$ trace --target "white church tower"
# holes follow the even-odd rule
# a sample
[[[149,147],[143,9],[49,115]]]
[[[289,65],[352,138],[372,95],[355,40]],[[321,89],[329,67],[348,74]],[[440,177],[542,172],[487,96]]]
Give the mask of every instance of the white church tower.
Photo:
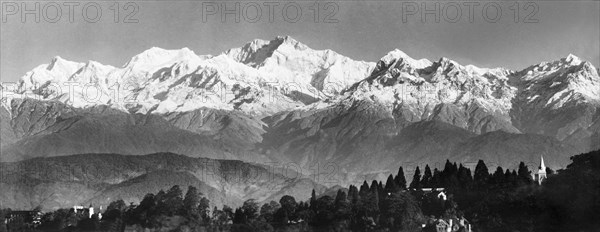
[[[543,157],[542,155],[541,157],[539,169],[536,175],[535,174],[535,179],[541,186],[542,181],[546,179],[547,177],[546,172],[546,168]]]

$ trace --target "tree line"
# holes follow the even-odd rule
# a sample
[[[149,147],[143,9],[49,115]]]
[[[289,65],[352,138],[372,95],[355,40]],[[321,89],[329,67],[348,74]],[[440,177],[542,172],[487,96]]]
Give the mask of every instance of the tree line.
[[[526,165],[521,162],[517,170],[506,170],[499,166],[491,173],[483,160],[479,160],[473,172],[461,164],[446,162],[442,170],[433,169],[426,165],[423,172],[417,166],[411,182],[407,183],[402,166],[395,175],[390,174],[385,182],[375,180],[340,189],[333,195],[319,195],[313,190],[310,197],[300,201],[289,195],[284,196],[278,201],[271,201],[262,204],[251,198],[235,209],[226,205],[210,209],[210,200],[193,186],[188,186],[185,195],[179,185],[166,190],[147,194],[139,204],[127,204],[121,200],[111,202],[100,219],[95,215],[90,218],[78,216],[73,210],[63,209],[44,214],[38,230],[55,231],[123,231],[127,225],[153,229],[171,229],[175,231],[412,231],[434,231],[437,219],[467,219],[473,226],[474,231],[593,231],[600,222],[600,152],[597,151],[572,157],[572,163],[565,169],[556,172],[547,169],[548,178],[541,186],[534,181]],[[447,199],[439,199],[435,191],[423,190],[428,188],[444,188]]]

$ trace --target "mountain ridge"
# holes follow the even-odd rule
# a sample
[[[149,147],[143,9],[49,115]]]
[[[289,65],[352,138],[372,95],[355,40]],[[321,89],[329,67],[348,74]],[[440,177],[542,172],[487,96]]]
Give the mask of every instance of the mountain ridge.
[[[113,154],[84,154],[56,157],[40,157],[13,163],[0,162],[1,172],[0,184],[2,188],[0,202],[3,207],[20,208],[33,208],[39,205],[47,209],[53,209],[75,205],[108,205],[111,201],[122,199],[128,202],[139,202],[148,191],[166,190],[174,185],[179,185],[183,189],[189,185],[194,186],[211,199],[211,205],[220,207],[224,204],[235,205],[240,204],[243,200],[252,198],[260,202],[282,197],[277,186],[293,189],[289,194],[300,198],[308,195],[313,188],[321,192],[325,187],[314,182],[311,177],[298,174],[292,168],[281,171],[282,167],[271,167],[231,160],[196,158],[170,153],[157,153],[140,156],[132,156]]]
[[[413,74],[416,70],[425,82],[439,82],[441,78],[457,72],[467,72],[466,78],[489,75],[502,78],[510,76],[513,83],[519,82],[517,74],[527,78],[526,71],[554,65],[558,62],[574,65],[581,65],[590,72],[589,79],[598,75],[592,64],[582,60],[571,54],[561,60],[533,65],[520,71],[513,71],[503,68],[480,68],[473,65],[463,66],[443,56],[436,63],[425,59],[415,60],[397,48],[381,58],[376,69],[375,64],[362,61],[354,61],[331,50],[312,50],[306,45],[288,36],[279,36],[270,41],[257,39],[250,42],[241,47],[230,49],[217,56],[207,55],[198,56],[188,48],[169,50],[153,47],[133,57],[119,69],[93,61],[79,63],[65,60],[58,56],[53,58],[50,64],[39,66],[22,77],[15,92],[20,95],[31,91],[35,95],[40,95],[46,100],[54,91],[48,85],[59,85],[67,81],[79,82],[83,85],[92,84],[107,97],[101,97],[95,102],[87,102],[79,95],[85,95],[76,89],[67,100],[59,95],[54,98],[79,107],[84,107],[97,104],[106,104],[118,109],[143,113],[157,111],[161,113],[177,111],[190,111],[202,106],[224,109],[241,109],[248,113],[259,115],[269,114],[306,105],[307,101],[300,101],[289,95],[298,94],[313,97],[309,103],[329,100],[353,85],[381,70],[381,65],[395,65],[393,76],[399,72]],[[232,89],[221,89],[221,98],[231,92],[235,97],[228,102],[208,98],[217,91],[193,83],[192,77],[198,79],[205,79],[203,83],[223,84]],[[132,104],[118,104],[119,99],[110,98],[109,92],[114,84],[122,84],[142,91],[127,91],[118,89],[120,95],[131,96]],[[202,88],[206,91],[197,96],[187,95],[183,101],[180,94],[170,93],[176,89],[180,91],[192,90]],[[231,70],[237,69],[239,74],[215,70],[202,64],[206,62]],[[592,88],[581,91],[589,98],[593,98],[597,91]],[[362,66],[356,75],[343,71],[356,66]],[[240,75],[244,77],[222,82],[219,77],[231,77]],[[299,67],[316,70],[304,74],[296,72]],[[262,98],[265,93],[276,96],[271,101],[257,98]],[[234,84],[241,86],[245,91],[241,94],[232,88]],[[278,73],[279,78],[267,77],[266,73]],[[245,70],[234,63],[250,67],[253,70]],[[167,83],[163,78],[179,79]],[[151,82],[155,78],[166,84]],[[264,90],[264,86],[275,89],[273,91]],[[253,80],[254,84],[244,83],[245,80]],[[286,85],[281,88],[271,82]],[[253,76],[264,76],[256,81]],[[339,67],[338,63],[351,63]],[[270,106],[259,107],[253,106],[257,104]],[[283,80],[281,76],[287,76],[288,80]],[[329,82],[330,90],[325,87]],[[321,61],[309,57],[318,57]],[[232,104],[237,107],[224,106]],[[311,68],[314,64],[319,68]],[[251,109],[242,109],[247,106]],[[210,77],[217,75],[216,79]]]
[[[483,68],[462,64],[444,57],[434,61],[413,58],[399,50],[392,50],[376,63],[353,60],[330,50],[315,50],[290,37],[278,37],[272,40],[255,40],[217,55],[199,55],[188,49],[170,50],[151,48],[135,56],[121,67],[106,66],[94,61],[80,63],[67,61],[59,57],[27,73],[17,85],[2,84],[3,108],[0,112],[2,137],[2,161],[13,161],[42,156],[57,156],[91,153],[115,153],[131,155],[141,155],[158,152],[173,152],[194,157],[240,160],[257,163],[272,162],[291,162],[303,168],[332,164],[346,182],[358,176],[382,173],[408,162],[442,162],[448,158],[463,160],[495,157],[500,165],[510,167],[517,156],[530,163],[538,159],[533,156],[544,144],[557,150],[546,152],[558,165],[565,157],[589,150],[600,144],[600,80],[597,69],[590,63],[571,55],[559,60],[532,65],[519,71],[502,68]],[[79,85],[68,93],[61,89],[67,81]],[[482,143],[495,147],[497,151],[479,149]],[[449,148],[462,145],[476,153]],[[94,92],[101,92],[100,97],[94,98]],[[121,84],[123,88],[114,89],[115,84]]]

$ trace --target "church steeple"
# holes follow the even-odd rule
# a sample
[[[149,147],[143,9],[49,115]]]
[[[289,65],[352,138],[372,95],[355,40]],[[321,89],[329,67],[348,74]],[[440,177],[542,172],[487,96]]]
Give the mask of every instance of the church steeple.
[[[541,184],[543,180],[547,178],[546,171],[546,167],[544,161],[543,156],[540,156],[540,164],[538,172],[535,176],[535,178],[539,185],[540,184]]]
[[[546,167],[544,161],[543,156],[540,156],[541,160],[540,163],[539,172],[544,172],[545,174],[546,170]]]

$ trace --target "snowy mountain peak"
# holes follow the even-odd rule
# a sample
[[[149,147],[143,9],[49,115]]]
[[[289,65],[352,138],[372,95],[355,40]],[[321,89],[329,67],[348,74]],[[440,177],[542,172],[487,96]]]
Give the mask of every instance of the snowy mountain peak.
[[[277,51],[283,54],[288,54],[291,52],[305,51],[309,52],[313,51],[306,45],[301,43],[289,36],[278,36],[274,39],[269,41],[258,39],[252,41],[239,48],[234,48],[229,50],[224,53],[238,62],[243,63],[252,67],[259,67],[268,58],[272,56]]]
[[[406,64],[412,67],[413,68],[419,69],[424,68],[429,66],[433,63],[432,62],[426,59],[422,59],[416,60],[411,57],[404,52],[398,49],[395,49],[380,59],[380,61],[385,63],[387,67],[388,66],[393,62],[400,61],[404,64]]]
[[[54,56],[51,60],[47,67],[47,70],[52,70],[57,63],[61,63],[65,60],[62,57],[58,56]]]
[[[406,53],[401,50],[396,48],[392,51],[390,51],[387,55],[380,59],[383,61],[387,63],[389,61],[393,59],[400,58],[412,58],[406,54]]]
[[[50,64],[51,64],[62,61],[67,61],[61,57],[57,55],[57,56],[52,57],[51,60]]]
[[[51,59],[50,63],[40,65],[28,72],[20,78],[19,84],[19,88],[18,92],[23,92],[29,90],[33,90],[51,81],[60,81],[62,82],[67,81],[70,76],[82,67],[84,66],[84,64],[66,60],[59,56],[56,56]]]
[[[277,41],[278,40],[285,41],[293,42],[297,43],[298,41],[291,37],[292,36],[286,35],[284,36],[276,36]]]
[[[600,103],[600,79],[596,68],[590,63],[571,54],[566,57],[561,59],[549,62],[543,62],[539,64],[531,66],[521,71],[514,73],[511,78],[513,83],[518,86],[522,92],[521,94],[528,104],[536,104],[555,109],[568,105],[574,105],[583,102],[593,102]]]
[[[277,35],[276,40],[281,41],[282,44],[287,45],[293,46],[294,48],[298,50],[303,50],[308,49],[310,48],[306,45],[302,43],[301,43],[290,36],[278,36]]]
[[[269,41],[258,39],[252,41],[239,48],[234,48],[229,50],[224,53],[225,54],[233,59],[238,62],[243,63],[252,67],[256,67],[260,65],[266,59],[272,55],[275,50],[282,44],[284,40],[279,38]]]
[[[106,65],[96,61],[92,60],[88,60],[85,64],[84,69],[106,69],[108,68],[113,69],[116,68],[110,65]]]
[[[441,57],[434,65],[439,67],[443,70],[450,68],[456,67],[461,65],[457,63],[457,62],[445,57]]]
[[[472,74],[481,75],[491,74],[497,76],[507,76],[514,72],[512,70],[500,67],[496,68],[482,68],[472,65],[466,65],[465,67],[467,71],[468,72]]]
[[[570,54],[565,58],[563,58],[564,61],[570,64],[577,65],[581,63],[582,62],[580,58],[572,54]]]
[[[546,62],[542,62],[538,64],[530,66],[518,72],[523,79],[528,80],[539,79],[545,77],[554,77],[558,76],[567,77],[565,74],[578,72],[583,69],[593,75],[594,75],[592,70],[596,68],[590,63],[582,60],[578,57],[572,54],[567,55],[569,56],[557,60]],[[547,75],[552,74],[554,75]]]
[[[454,61],[446,57],[442,57],[436,62],[442,64],[455,63]]]
[[[140,67],[153,66],[162,64],[172,61],[170,62],[192,59],[196,59],[201,58],[192,51],[186,47],[176,50],[169,50],[157,47],[153,47],[133,57],[125,66],[128,67]]]
[[[58,56],[54,56],[49,63],[46,68],[49,71],[51,71],[55,69],[72,69],[81,65],[80,63],[75,62],[64,59],[62,57]]]
[[[236,61],[244,64],[256,69],[262,73],[269,74],[264,76],[273,78],[268,81],[273,82],[286,86],[294,85],[300,88],[298,92],[312,96],[323,94],[334,94],[366,77],[372,70],[374,64],[360,61],[356,61],[330,50],[315,50],[289,36],[279,36],[274,39],[269,41],[261,40],[255,40],[239,48],[231,49],[224,53]]]
[[[590,74],[589,76],[592,78],[595,78],[597,82],[598,81],[600,81],[600,80],[598,80],[599,76],[598,75],[599,69],[595,67],[592,63],[587,61],[583,61],[580,66],[581,66],[581,70]]]

